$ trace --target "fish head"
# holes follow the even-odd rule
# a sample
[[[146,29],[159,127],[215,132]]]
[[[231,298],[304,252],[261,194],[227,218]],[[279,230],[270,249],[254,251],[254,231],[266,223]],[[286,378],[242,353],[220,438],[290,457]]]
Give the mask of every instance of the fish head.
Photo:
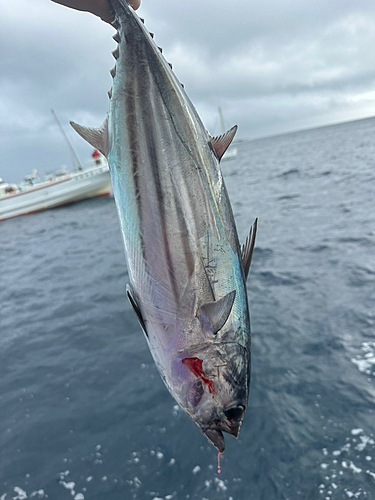
[[[237,439],[247,406],[250,362],[249,353],[244,346],[234,343],[212,343],[186,351],[175,358],[175,362],[179,362],[180,382],[183,378],[183,382],[180,386],[180,404],[210,441],[222,453],[225,447],[223,432],[229,433]]]

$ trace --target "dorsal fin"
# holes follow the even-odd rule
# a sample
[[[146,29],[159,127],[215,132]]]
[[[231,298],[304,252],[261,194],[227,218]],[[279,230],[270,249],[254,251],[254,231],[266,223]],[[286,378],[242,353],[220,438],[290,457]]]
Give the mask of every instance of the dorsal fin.
[[[112,52],[113,57],[117,60],[119,57],[119,47],[115,47],[117,48],[113,51]]]
[[[70,124],[79,135],[95,148],[101,152],[107,159],[108,155],[108,115],[100,128],[91,128],[82,126],[71,121]]]
[[[115,35],[112,36],[112,37],[115,41],[119,43],[121,40],[120,35],[118,31],[116,31]]]
[[[249,273],[253,252],[254,250],[258,219],[256,219],[250,229],[249,235],[246,239],[245,244],[242,245],[242,261],[245,277],[246,280]]]
[[[143,318],[138,305],[133,295],[129,286],[130,285],[127,285],[126,290],[129,301],[136,315],[142,329],[147,337],[149,337],[148,336]]]
[[[232,309],[236,294],[235,289],[222,298],[216,301],[207,303],[202,305],[199,309],[198,314],[199,319],[201,320],[202,326],[208,326],[211,331],[216,334],[222,329],[226,322]]]
[[[219,161],[220,161],[225,152],[230,145],[237,131],[237,125],[233,127],[225,133],[219,136],[215,137],[211,137],[209,144],[214,152]]]

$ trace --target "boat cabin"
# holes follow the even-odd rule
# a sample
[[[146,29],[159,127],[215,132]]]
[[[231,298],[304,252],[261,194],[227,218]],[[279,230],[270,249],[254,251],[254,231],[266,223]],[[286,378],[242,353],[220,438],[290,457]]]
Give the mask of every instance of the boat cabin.
[[[0,197],[17,192],[19,190],[18,189],[17,185],[13,184],[5,183],[1,177],[0,180]]]

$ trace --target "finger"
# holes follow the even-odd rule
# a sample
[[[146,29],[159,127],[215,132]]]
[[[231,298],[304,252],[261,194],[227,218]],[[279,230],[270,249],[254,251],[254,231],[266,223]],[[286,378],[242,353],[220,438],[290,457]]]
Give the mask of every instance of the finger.
[[[90,12],[98,16],[104,21],[108,23],[112,23],[114,21],[114,17],[109,4],[107,0],[51,0],[55,2],[77,10],[85,11]],[[140,0],[129,0],[128,2],[135,10],[139,8],[140,4]]]
[[[90,12],[98,16],[107,22],[112,22],[114,18],[107,0],[52,0],[52,1],[77,10]]]
[[[141,1],[139,0],[127,0],[129,4],[133,7],[134,10],[137,10],[140,6]]]

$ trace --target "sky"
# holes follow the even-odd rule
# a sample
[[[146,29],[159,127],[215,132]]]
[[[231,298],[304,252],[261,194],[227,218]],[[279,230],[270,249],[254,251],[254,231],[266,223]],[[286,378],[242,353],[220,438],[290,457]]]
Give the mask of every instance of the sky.
[[[196,107],[206,127],[213,136],[220,133],[218,106],[222,107],[227,128],[235,124],[240,127],[236,138],[251,139],[374,116],[375,110],[375,0],[239,0],[232,2],[221,0],[191,0],[187,2],[172,0],[143,0],[138,14],[144,18],[146,27],[155,34],[155,39]],[[35,167],[40,175],[52,172],[64,165],[73,166],[71,154],[51,113],[54,109],[82,163],[90,158],[92,150],[69,126],[69,119],[88,126],[100,126],[108,109],[108,91],[111,86],[110,70],[114,63],[111,52],[117,46],[112,39],[114,29],[91,14],[72,10],[47,0],[0,0],[0,177],[9,182],[18,182]]]

